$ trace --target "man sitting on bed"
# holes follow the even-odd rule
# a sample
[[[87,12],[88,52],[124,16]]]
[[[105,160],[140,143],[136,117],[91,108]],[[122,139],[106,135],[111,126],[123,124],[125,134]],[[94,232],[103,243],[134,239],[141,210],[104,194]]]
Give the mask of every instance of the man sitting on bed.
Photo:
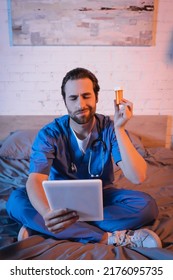
[[[125,99],[121,99],[121,106],[115,104],[115,110],[114,121],[100,114],[96,114],[96,104],[98,101],[99,84],[95,75],[86,69],[81,68],[77,68],[68,72],[63,80],[61,89],[68,115],[57,118],[51,123],[42,128],[35,139],[32,150],[30,162],[30,174],[27,182],[26,189],[17,189],[11,195],[7,204],[7,208],[9,215],[23,225],[22,229],[20,233],[24,234],[28,233],[30,229],[43,234],[59,239],[66,239],[83,243],[96,242],[118,246],[139,247],[161,247],[161,242],[158,236],[152,231],[143,227],[153,222],[156,218],[158,214],[158,209],[154,199],[145,193],[137,191],[121,189],[116,189],[113,183],[114,179],[112,157],[117,165],[121,168],[126,178],[135,184],[139,184],[145,180],[147,167],[144,158],[136,151],[125,130],[125,125],[132,115],[133,111],[132,103]],[[70,211],[67,209],[50,210],[42,185],[43,180],[84,179],[90,179],[93,178],[102,179],[103,185],[104,221],[89,222],[78,222],[78,214],[74,211]],[[91,147],[94,140],[98,138],[102,140],[96,141],[97,151],[97,156],[90,156]]]

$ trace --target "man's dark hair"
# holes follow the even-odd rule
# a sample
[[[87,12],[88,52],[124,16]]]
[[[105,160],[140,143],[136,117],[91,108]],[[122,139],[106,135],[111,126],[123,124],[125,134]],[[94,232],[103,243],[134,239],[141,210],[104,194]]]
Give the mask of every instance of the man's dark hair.
[[[98,96],[98,93],[100,89],[100,87],[98,83],[98,81],[96,77],[93,73],[86,69],[82,68],[77,68],[67,72],[67,73],[63,79],[61,89],[61,93],[63,97],[63,98],[65,102],[65,94],[66,96],[65,90],[65,86],[68,80],[76,80],[85,78],[89,78],[92,81],[93,85],[93,89],[97,100]]]

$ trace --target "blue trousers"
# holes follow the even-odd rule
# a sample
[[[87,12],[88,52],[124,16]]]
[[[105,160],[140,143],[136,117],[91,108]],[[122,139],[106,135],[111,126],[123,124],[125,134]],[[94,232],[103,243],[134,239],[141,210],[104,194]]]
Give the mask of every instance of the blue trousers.
[[[153,222],[156,218],[158,214],[158,209],[155,200],[149,195],[143,192],[120,189],[115,189],[115,187],[110,187],[103,190],[104,219],[103,221],[89,222],[77,222],[68,228],[57,234],[54,234],[49,231],[45,225],[42,217],[35,209],[30,202],[25,188],[18,189],[12,192],[7,203],[7,210],[10,217],[25,226],[33,230],[58,239],[66,239],[83,243],[94,242],[99,242],[102,238],[104,232],[112,232],[118,230],[137,229]]]

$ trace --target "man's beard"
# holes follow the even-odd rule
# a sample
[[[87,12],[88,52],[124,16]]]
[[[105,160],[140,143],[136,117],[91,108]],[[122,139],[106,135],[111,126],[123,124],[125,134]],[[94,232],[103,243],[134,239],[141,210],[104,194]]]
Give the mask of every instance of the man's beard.
[[[71,119],[78,124],[85,124],[89,122],[94,116],[95,115],[95,111],[94,108],[87,108],[88,110],[88,112],[85,116],[85,114],[82,116],[78,116],[78,113],[82,112],[82,110],[78,111],[74,113],[71,113],[69,110],[68,112]]]

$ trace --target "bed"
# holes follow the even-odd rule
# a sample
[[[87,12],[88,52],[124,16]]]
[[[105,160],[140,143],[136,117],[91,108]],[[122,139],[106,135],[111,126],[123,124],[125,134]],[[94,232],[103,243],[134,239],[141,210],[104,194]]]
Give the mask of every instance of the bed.
[[[147,227],[155,232],[161,237],[163,248],[154,248],[150,249],[146,248],[139,248],[131,249],[124,247],[114,247],[113,245],[93,244],[84,244],[77,242],[73,242],[66,240],[57,240],[36,234],[22,241],[17,241],[17,236],[21,225],[10,219],[6,211],[6,202],[12,190],[25,186],[28,174],[30,149],[34,138],[38,130],[45,124],[52,120],[57,116],[1,116],[0,119],[0,259],[7,260],[22,260],[26,259],[33,260],[53,260],[57,259],[62,260],[147,260],[151,259],[158,260],[173,259],[173,151],[168,146],[168,116],[134,116],[128,123],[127,128],[129,135],[135,146],[145,159],[148,165],[147,178],[144,183],[138,185],[134,185],[127,180],[119,169],[115,166],[115,179],[114,183],[116,188],[136,189],[144,191],[148,193],[156,199],[159,209],[159,215],[155,223]]]

